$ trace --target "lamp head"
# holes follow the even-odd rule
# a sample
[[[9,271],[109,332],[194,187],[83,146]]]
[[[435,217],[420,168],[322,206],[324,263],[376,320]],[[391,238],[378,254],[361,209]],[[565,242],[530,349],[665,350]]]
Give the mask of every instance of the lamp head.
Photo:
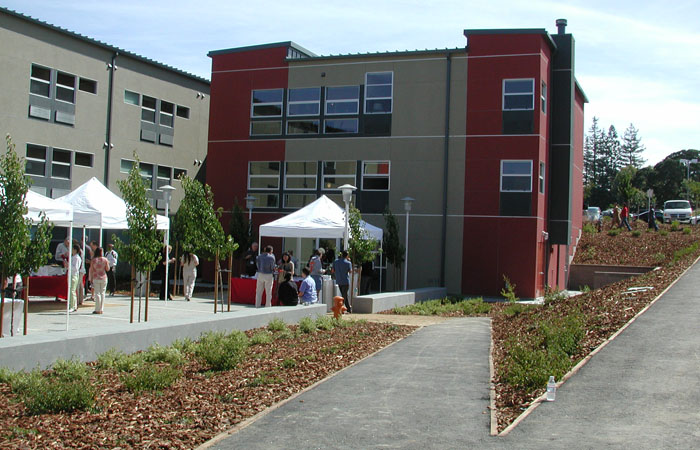
[[[177,189],[176,188],[170,185],[165,185],[160,188],[163,192],[163,198],[166,203],[169,203],[171,198],[172,192]]]
[[[346,184],[339,186],[339,188],[342,192],[343,200],[346,204],[349,204],[352,197],[352,193],[357,189],[356,187],[349,184]]]
[[[249,210],[253,209],[254,205],[255,207],[256,198],[255,196],[249,195],[244,198],[244,199],[246,202],[246,208]]]
[[[412,208],[412,203],[413,203],[415,199],[411,197],[405,197],[401,199],[404,203],[404,208],[406,212],[410,212]]]

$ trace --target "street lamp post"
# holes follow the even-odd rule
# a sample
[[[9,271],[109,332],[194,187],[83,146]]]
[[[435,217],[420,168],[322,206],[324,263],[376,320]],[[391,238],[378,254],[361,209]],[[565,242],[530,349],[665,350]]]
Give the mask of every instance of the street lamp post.
[[[352,196],[353,190],[354,192],[357,188],[349,184],[345,184],[338,187],[342,191],[342,195],[345,206],[345,219],[344,242],[344,250],[348,251],[349,245],[349,206]]]
[[[412,204],[415,199],[411,197],[405,197],[401,199],[404,203],[404,208],[406,213],[405,240],[405,250],[404,267],[404,271],[403,290],[406,291],[407,289],[407,281],[408,259],[408,249],[409,227],[409,218],[410,212],[412,208]]]
[[[687,166],[687,179],[689,182],[690,178],[690,165],[694,163],[698,163],[699,159],[680,159],[679,162]],[[689,186],[686,190],[686,199],[689,200]]]
[[[163,281],[164,285],[162,288],[164,289],[164,301],[167,302],[168,300],[168,289],[169,285],[168,281],[169,257],[169,226],[164,235],[165,261],[165,276]],[[165,202],[165,217],[169,219],[169,209],[171,197],[172,193],[176,188],[170,185],[165,185],[160,188],[163,192],[163,198]]]
[[[252,234],[252,211],[254,207],[256,199],[256,197],[251,195],[247,195],[244,199],[246,202],[246,207],[248,210],[248,216],[249,222],[248,230],[249,238]]]

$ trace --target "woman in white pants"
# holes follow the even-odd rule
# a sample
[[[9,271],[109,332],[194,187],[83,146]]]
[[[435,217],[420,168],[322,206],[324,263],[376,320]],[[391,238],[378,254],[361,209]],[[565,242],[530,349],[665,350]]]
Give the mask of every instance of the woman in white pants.
[[[72,243],[70,264],[71,268],[71,273],[69,303],[69,310],[72,312],[77,311],[78,301],[78,295],[82,288],[82,284],[79,285],[79,280],[81,276],[80,270],[82,265],[81,248],[77,243]]]
[[[108,278],[107,273],[110,269],[109,261],[103,256],[103,250],[101,247],[97,247],[94,251],[89,270],[89,279],[93,286],[95,305],[95,309],[92,314],[103,314],[104,302]]]
[[[185,251],[181,258],[181,263],[183,275],[184,291],[185,299],[189,302],[191,299],[193,294],[197,272],[196,268],[199,263],[198,257],[193,253]]]

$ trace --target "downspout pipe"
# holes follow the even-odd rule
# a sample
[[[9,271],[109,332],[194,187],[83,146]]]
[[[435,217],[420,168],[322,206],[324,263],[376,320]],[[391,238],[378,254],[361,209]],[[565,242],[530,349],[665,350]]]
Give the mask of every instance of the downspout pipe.
[[[451,60],[452,52],[447,51],[445,55],[446,59],[445,118],[443,159],[443,188],[442,211],[441,244],[440,277],[440,287],[446,287],[446,266],[447,224],[447,209],[448,191],[449,147],[451,92]]]
[[[111,56],[111,63],[109,67],[108,97],[107,102],[107,112],[106,135],[105,143],[106,143],[105,153],[104,176],[104,185],[109,188],[110,151],[112,147],[111,135],[112,133],[112,118],[113,102],[114,80],[114,73],[116,69],[116,60],[120,53],[116,52]]]

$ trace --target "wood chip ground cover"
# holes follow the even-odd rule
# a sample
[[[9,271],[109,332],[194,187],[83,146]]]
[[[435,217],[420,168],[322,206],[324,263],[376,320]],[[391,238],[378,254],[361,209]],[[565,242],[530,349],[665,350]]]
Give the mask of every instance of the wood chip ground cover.
[[[286,339],[276,339],[272,343],[250,346],[248,356],[236,369],[224,372],[208,372],[199,362],[190,361],[182,368],[183,376],[169,388],[159,393],[132,394],[125,389],[115,371],[92,369],[92,382],[98,388],[97,407],[92,411],[82,411],[69,414],[47,414],[30,416],[7,385],[0,383],[0,449],[84,448],[192,448],[337,371],[412,333],[417,327],[357,321],[352,325]],[[248,337],[260,330],[250,330]],[[298,327],[290,326],[293,333]]]

